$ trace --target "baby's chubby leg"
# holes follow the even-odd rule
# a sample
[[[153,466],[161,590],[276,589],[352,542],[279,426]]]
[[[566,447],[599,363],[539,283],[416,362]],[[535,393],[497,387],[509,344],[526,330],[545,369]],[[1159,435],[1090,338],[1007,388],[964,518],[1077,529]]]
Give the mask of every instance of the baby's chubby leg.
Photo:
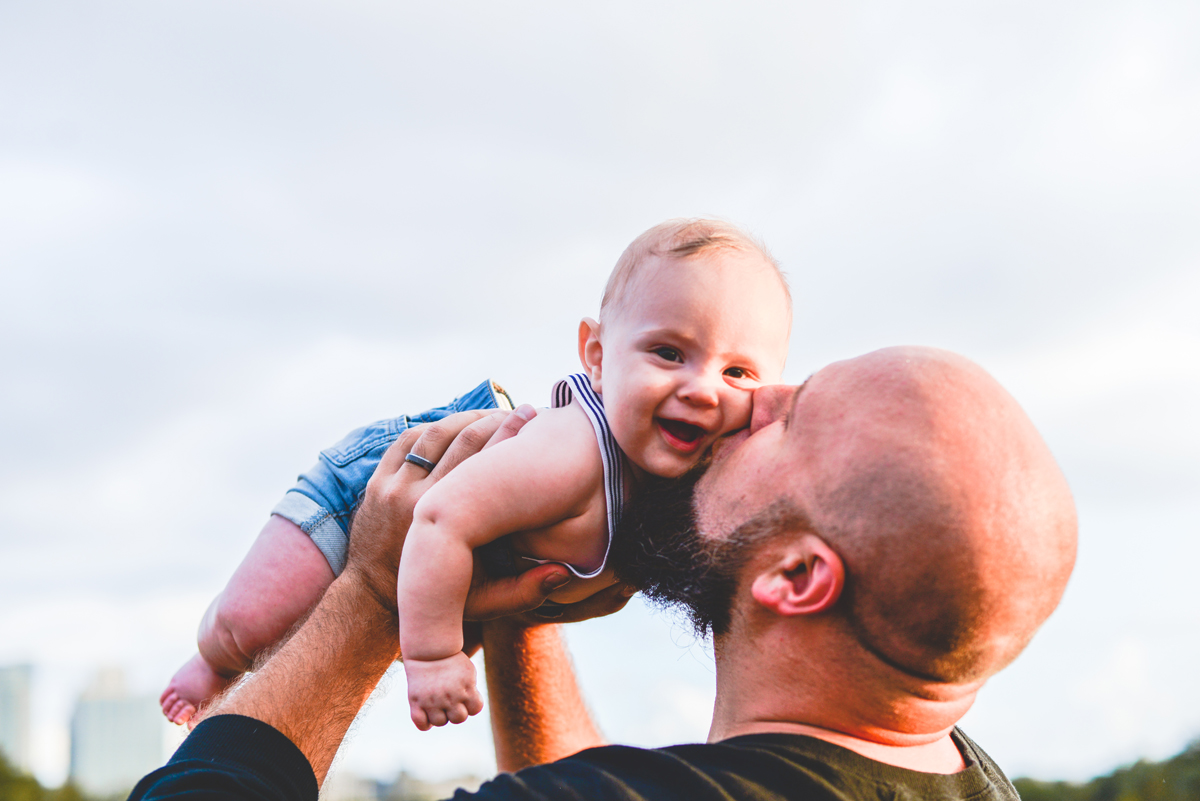
[[[289,630],[322,596],[335,577],[324,556],[308,536],[289,520],[273,515],[264,526],[249,552],[220,595],[211,604],[201,623],[198,639],[199,652],[175,674],[160,698],[164,715],[174,723],[187,723],[203,703],[222,690],[238,675],[248,669],[257,653],[281,639]]]

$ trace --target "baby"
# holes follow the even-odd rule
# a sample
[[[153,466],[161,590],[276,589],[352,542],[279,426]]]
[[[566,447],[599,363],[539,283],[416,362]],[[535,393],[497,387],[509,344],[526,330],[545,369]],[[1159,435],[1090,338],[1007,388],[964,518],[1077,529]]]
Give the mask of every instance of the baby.
[[[672,220],[646,231],[624,251],[605,288],[598,321],[586,317],[579,327],[579,353],[585,372],[558,382],[553,406],[528,422],[517,435],[466,460],[420,498],[406,539],[398,577],[399,632],[413,722],[422,729],[465,720],[482,709],[472,663],[463,651],[462,616],[477,548],[491,571],[513,572],[538,563],[562,562],[575,577],[550,600],[568,604],[592,595],[616,581],[606,559],[624,494],[635,492],[643,475],[677,478],[696,465],[717,439],[749,425],[753,389],[780,380],[790,335],[791,309],[787,286],[775,262],[750,237],[726,223],[709,220]],[[344,567],[350,516],[383,452],[407,427],[470,408],[512,407],[501,389],[488,381],[453,403],[414,418],[402,417],[357,430],[328,452],[273,511],[280,521],[269,525],[201,623],[200,652],[177,673],[161,698],[165,715],[184,723],[199,705],[246,667],[254,654],[281,636]],[[291,528],[289,521],[308,535],[328,562],[328,569],[285,553],[296,542],[271,532],[271,526]],[[422,468],[418,454],[408,460]]]

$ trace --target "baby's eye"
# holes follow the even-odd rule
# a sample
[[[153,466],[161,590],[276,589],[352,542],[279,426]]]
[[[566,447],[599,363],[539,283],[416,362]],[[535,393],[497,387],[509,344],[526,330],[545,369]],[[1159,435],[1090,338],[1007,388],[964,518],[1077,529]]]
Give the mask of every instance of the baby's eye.
[[[723,374],[729,377],[739,379],[749,377],[748,371],[743,368],[737,367],[726,368]]]
[[[656,348],[652,351],[659,357],[667,361],[674,362],[682,362],[682,355],[674,348],[664,346]]]

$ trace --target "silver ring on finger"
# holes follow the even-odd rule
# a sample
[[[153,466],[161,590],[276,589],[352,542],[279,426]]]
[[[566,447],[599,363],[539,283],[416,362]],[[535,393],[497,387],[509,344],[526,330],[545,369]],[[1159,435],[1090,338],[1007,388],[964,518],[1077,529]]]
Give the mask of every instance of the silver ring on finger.
[[[411,463],[428,471],[432,471],[436,467],[436,463],[411,452],[405,455],[405,461]]]

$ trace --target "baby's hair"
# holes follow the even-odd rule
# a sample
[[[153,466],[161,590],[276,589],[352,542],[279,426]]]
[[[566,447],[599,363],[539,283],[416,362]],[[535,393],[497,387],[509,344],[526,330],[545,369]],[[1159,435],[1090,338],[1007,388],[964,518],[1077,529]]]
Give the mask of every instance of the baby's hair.
[[[606,308],[619,307],[640,266],[651,256],[669,256],[685,259],[707,252],[725,249],[756,253],[773,268],[780,281],[790,315],[792,303],[789,287],[785,275],[762,241],[731,223],[722,220],[709,218],[673,218],[654,226],[637,237],[621,255],[607,282],[601,302],[600,317],[604,320]]]

